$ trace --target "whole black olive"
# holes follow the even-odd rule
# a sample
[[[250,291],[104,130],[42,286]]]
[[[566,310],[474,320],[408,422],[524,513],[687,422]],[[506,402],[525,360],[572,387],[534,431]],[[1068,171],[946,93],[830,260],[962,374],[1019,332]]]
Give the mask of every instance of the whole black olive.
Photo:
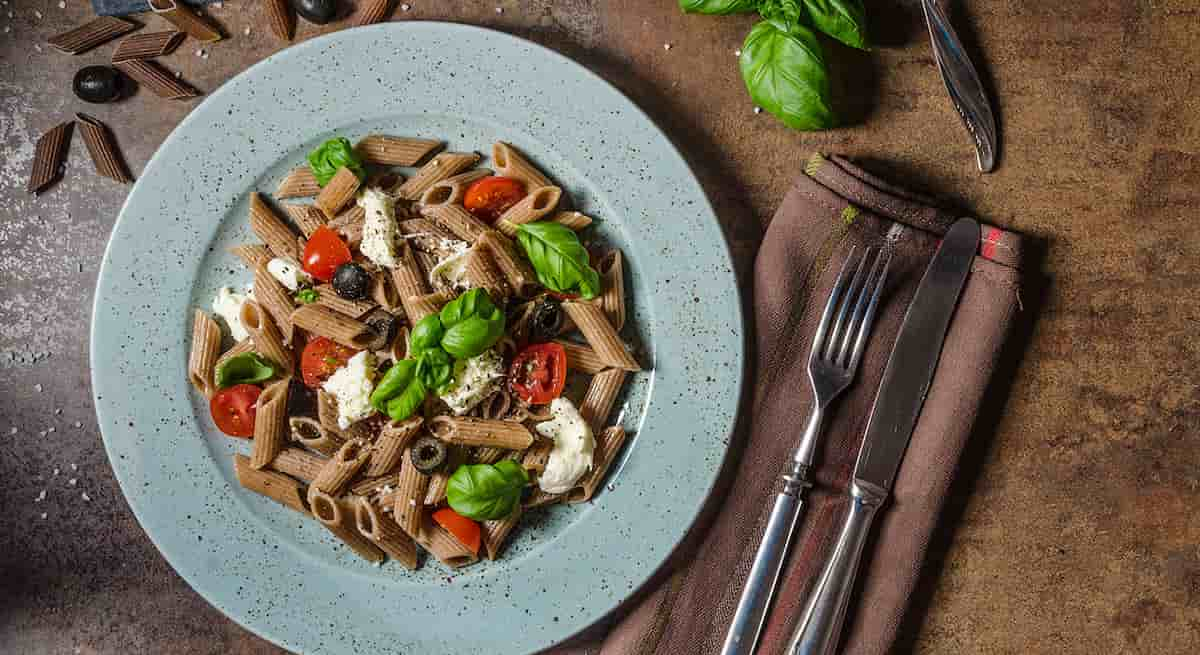
[[[375,308],[360,320],[371,330],[371,339],[367,345],[369,350],[384,350],[388,349],[395,337],[398,322],[394,316],[382,308]]]
[[[105,66],[88,66],[79,70],[73,78],[73,90],[76,96],[85,102],[94,103],[105,103],[114,101],[120,97],[122,88],[122,79],[120,74],[116,69]]]
[[[549,341],[557,336],[563,325],[563,312],[559,301],[549,296],[542,296],[535,300],[533,308],[529,318],[529,340],[536,343]]]
[[[333,20],[337,11],[337,4],[336,0],[292,0],[292,5],[299,16],[311,23],[323,25]]]
[[[447,455],[446,445],[437,438],[426,436],[415,440],[410,450],[410,459],[415,469],[426,474],[431,474],[437,471],[445,462]]]
[[[347,263],[338,266],[332,279],[332,284],[336,293],[341,297],[348,300],[360,300],[368,297],[371,281],[371,276],[359,264]]]

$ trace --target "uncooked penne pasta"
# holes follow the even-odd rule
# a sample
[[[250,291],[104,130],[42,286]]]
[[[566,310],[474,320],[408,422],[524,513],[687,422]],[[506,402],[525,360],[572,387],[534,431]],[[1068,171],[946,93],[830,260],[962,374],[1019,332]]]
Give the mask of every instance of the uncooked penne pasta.
[[[118,63],[129,60],[148,59],[169,55],[180,45],[187,36],[185,32],[177,30],[168,30],[159,32],[136,34],[125,38],[119,42],[110,59],[111,63]]]
[[[522,511],[521,504],[517,504],[509,515],[502,519],[484,521],[481,525],[482,539],[488,560],[495,560],[501,551],[507,538],[519,521]]]
[[[336,497],[341,494],[366,463],[371,453],[368,444],[358,439],[352,439],[343,444],[325,464],[311,484],[318,489]]]
[[[621,251],[617,249],[612,249],[601,258],[597,265],[597,269],[601,276],[603,292],[600,297],[602,307],[614,329],[618,331],[623,328],[626,318],[626,302],[624,284],[623,259]]]
[[[439,312],[443,306],[455,297],[453,292],[443,290],[418,296],[410,296],[403,301],[406,314],[413,326],[425,317]]]
[[[604,312],[600,304],[594,302],[568,301],[561,305],[584,336],[592,348],[603,361],[611,366],[631,371],[638,371],[642,369],[626,349]]]
[[[563,339],[559,339],[554,341],[562,346],[567,356],[567,369],[575,370],[590,375],[594,375],[610,367],[595,353],[590,346]]]
[[[498,141],[493,146],[493,163],[499,175],[518,179],[525,183],[527,189],[535,189],[540,187],[553,186],[553,182],[547,177],[514,147],[507,143]]]
[[[365,216],[365,208],[355,204],[345,209],[333,219],[329,221],[328,226],[336,231],[347,243],[351,247],[356,247],[361,243]]]
[[[370,329],[364,323],[317,304],[310,304],[296,308],[291,315],[291,321],[295,326],[317,335],[326,337],[338,343],[359,350],[365,350],[371,341]]]
[[[592,466],[589,472],[578,482],[576,486],[567,492],[566,502],[575,503],[587,501],[594,495],[596,490],[602,482],[607,472],[616,458],[626,439],[626,431],[620,426],[610,426],[601,432],[597,433]]]
[[[420,430],[423,423],[422,417],[416,416],[398,423],[392,421],[385,425],[372,445],[369,463],[364,475],[373,477],[380,476],[396,469],[401,462],[405,450],[412,439]]]
[[[409,137],[400,137],[375,134],[364,137],[355,146],[356,153],[367,163],[389,166],[415,166],[428,155],[443,146],[440,140]]]
[[[479,161],[479,157],[476,153],[448,152],[442,152],[435,156],[420,168],[416,173],[397,189],[397,196],[410,200],[418,200],[429,187],[438,182],[446,179],[472,166]]]
[[[550,453],[554,445],[554,441],[543,439],[537,441],[529,448],[525,452],[521,461],[522,466],[528,471],[534,473],[539,473],[545,470],[546,464],[549,458]]]
[[[514,294],[519,297],[529,297],[533,295],[538,287],[536,274],[528,262],[516,252],[516,248],[512,241],[495,231],[488,230],[479,237],[479,245],[485,246],[492,256],[493,260],[507,281]]]
[[[215,367],[219,356],[222,335],[219,325],[204,311],[197,309],[194,312],[191,347],[188,370],[189,380],[198,391],[207,397],[211,397],[216,391],[214,380]]]
[[[579,410],[582,417],[590,426],[594,434],[599,432],[606,423],[616,398],[623,384],[628,372],[622,369],[612,368],[596,374],[592,378]]]
[[[301,166],[289,172],[280,183],[275,193],[276,199],[282,199],[304,197],[313,197],[320,193],[321,188],[310,168],[306,166]]]
[[[318,421],[308,417],[291,417],[289,421],[290,435],[291,440],[311,450],[330,456],[346,442],[340,433],[328,430]]]
[[[522,450],[531,446],[534,441],[533,435],[522,423],[497,419],[487,419],[464,416],[440,416],[430,419],[429,428],[433,435],[449,444],[503,448],[511,450]]]
[[[323,212],[313,205],[305,204],[293,204],[284,206],[292,220],[301,231],[305,237],[310,237],[315,230],[327,223],[327,218]]]
[[[140,25],[134,22],[111,16],[101,16],[69,31],[56,35],[46,42],[53,47],[64,53],[73,55],[82,53],[129,32],[139,29]]]
[[[442,563],[451,568],[455,569],[478,562],[478,555],[471,551],[448,532],[435,523],[429,518],[425,518],[421,524],[417,542]]]
[[[459,205],[455,204],[444,204],[425,207],[421,210],[422,215],[433,220],[451,232],[461,240],[472,243],[483,234],[491,230],[489,226]]]
[[[228,350],[221,354],[214,365],[214,371],[221,366],[229,359],[238,355],[250,352],[254,352],[254,345],[252,340],[248,337],[236,343]]]
[[[262,469],[269,465],[279,452],[284,449],[286,441],[287,402],[289,391],[290,378],[285,378],[268,384],[260,394],[256,404],[253,446],[251,458],[251,466],[256,469]]]
[[[394,312],[402,306],[399,295],[392,282],[390,274],[381,271],[372,274],[370,293],[372,300],[385,310],[389,312]]]
[[[391,11],[394,0],[364,0],[359,6],[360,8],[353,20],[353,25],[358,26],[373,24],[385,20]]]
[[[251,228],[260,239],[267,245],[276,257],[284,257],[299,261],[299,253],[297,248],[296,235],[258,193],[254,191],[250,197],[249,221]]]
[[[322,189],[315,199],[314,204],[331,219],[335,218],[344,206],[353,199],[360,185],[360,180],[349,168],[342,166]]]
[[[74,126],[74,121],[66,121],[56,126],[40,136],[36,144],[32,162],[32,167],[27,187],[28,192],[37,194],[42,192],[61,179],[69,150],[70,141]]]
[[[449,479],[453,472],[466,461],[467,449],[457,446],[451,445],[447,447],[447,455],[446,462],[440,470],[429,476],[429,481],[424,500],[426,506],[436,505],[444,501],[446,497],[446,491]]]
[[[412,462],[410,449],[406,448],[402,457],[402,462],[398,477],[395,491],[392,496],[393,504],[393,519],[411,536],[415,537],[419,535],[423,513],[424,499],[426,495],[430,477],[416,469]]]
[[[568,211],[564,210],[554,214],[549,220],[563,225],[577,232],[587,227],[592,224],[593,219],[590,217],[577,211]]]
[[[471,248],[466,257],[465,276],[471,287],[481,288],[487,291],[492,299],[498,301],[508,297],[512,290],[494,262],[488,249],[477,245]]]
[[[294,370],[294,366],[291,352],[284,346],[281,334],[270,317],[256,301],[246,300],[242,305],[240,313],[240,320],[250,334],[257,353],[283,368],[283,377],[290,377]]]
[[[259,470],[252,467],[249,458],[240,454],[234,454],[234,470],[239,483],[244,488],[260,494],[307,515],[309,511],[302,489],[302,483],[286,475],[277,472],[265,470]]]
[[[291,343],[294,332],[292,314],[294,306],[292,297],[288,290],[268,272],[265,264],[260,266],[255,270],[254,283],[254,293],[255,299],[272,318],[285,345]]]
[[[308,490],[307,499],[312,513],[327,529],[344,542],[358,555],[369,561],[380,562],[385,559],[385,554],[376,544],[360,533],[355,522],[352,507],[344,507],[338,499],[311,485]]]
[[[377,306],[375,301],[366,299],[358,300],[348,300],[339,296],[330,284],[322,284],[313,288],[318,293],[318,299],[315,304],[320,305],[341,314],[357,319],[369,312]]]
[[[515,238],[518,226],[524,224],[540,220],[556,208],[562,195],[561,188],[554,186],[544,186],[532,190],[527,195],[501,215],[496,222],[497,229],[510,238]]]
[[[148,0],[149,8],[155,13],[172,24],[178,29],[200,42],[214,42],[222,39],[222,33],[207,20],[196,13],[188,6],[177,0]]]
[[[462,204],[468,186],[480,179],[491,175],[492,171],[488,169],[473,169],[450,177],[432,185],[421,195],[420,202],[422,206],[428,206],[450,204]]]
[[[243,244],[232,247],[229,252],[239,258],[247,268],[253,270],[265,265],[273,258],[271,252],[266,246],[259,244]]]
[[[121,183],[128,183],[133,181],[121,156],[111,131],[108,127],[98,120],[85,114],[76,113],[76,121],[97,173]]]
[[[406,568],[413,570],[417,569],[418,557],[415,541],[391,518],[387,516],[366,498],[359,496],[354,499],[355,520],[357,531]]]
[[[263,7],[267,16],[267,22],[271,32],[278,38],[284,41],[292,41],[295,27],[295,18],[288,0],[264,0]]]
[[[327,458],[319,456],[298,448],[289,447],[281,450],[270,464],[270,468],[309,484],[324,466]]]

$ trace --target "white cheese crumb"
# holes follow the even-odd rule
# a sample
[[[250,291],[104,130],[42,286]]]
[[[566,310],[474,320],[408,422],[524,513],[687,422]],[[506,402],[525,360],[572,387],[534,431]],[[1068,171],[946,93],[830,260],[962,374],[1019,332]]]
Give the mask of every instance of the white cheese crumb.
[[[672,48],[672,44],[670,43],[664,43],[663,48],[668,51]]]
[[[355,422],[367,418],[376,412],[370,401],[370,395],[374,389],[375,363],[373,355],[367,351],[363,351],[350,358],[346,365],[340,368],[326,380],[322,388],[337,399],[338,415],[337,419],[340,429],[346,429]]]
[[[58,468],[54,468],[53,470],[53,474],[54,476],[58,476],[60,473],[60,469]]]
[[[73,425],[77,428],[82,428],[82,423],[78,421]]]
[[[46,490],[42,490],[39,495],[35,498],[35,502],[40,502],[45,499],[47,494]]]
[[[90,501],[91,497],[85,492],[84,491],[81,495],[82,500],[86,501]]]
[[[34,390],[40,394],[43,390],[43,385],[40,383],[38,383],[34,385]]]
[[[739,47],[739,49],[735,49],[734,52],[735,56],[740,57],[742,53],[742,51]]]
[[[65,0],[61,0],[59,1],[57,6],[61,9],[65,9],[66,8],[66,4]]]
[[[243,31],[244,35],[248,35],[247,36],[251,34],[251,28],[249,27],[245,27]]]
[[[411,8],[410,4],[405,3],[401,5],[401,10],[405,12],[409,11]]]
[[[560,397],[553,400],[550,406],[552,419],[535,425],[534,429],[540,434],[553,440],[554,445],[545,467],[538,480],[539,488],[548,493],[564,493],[574,486],[578,480],[590,470],[595,444],[590,427],[570,400]]]
[[[54,411],[55,415],[61,415],[62,413],[62,409],[60,408],[56,408]]]
[[[75,486],[77,483],[77,478],[72,478],[68,480],[68,484],[71,486]]]
[[[218,9],[224,8],[223,7],[223,2],[214,2],[216,3],[212,3],[211,7]]]
[[[35,18],[40,19],[43,17],[42,13],[39,11],[33,11]]]
[[[206,60],[207,59],[209,58],[209,53],[206,51],[202,53],[201,58]]]
[[[40,516],[41,519],[46,519],[48,515],[46,512],[42,512]],[[79,651],[77,650],[76,652],[78,653]]]
[[[758,106],[753,107],[753,112],[756,114],[761,114],[762,110],[762,108]]]
[[[270,260],[267,264],[267,269],[270,274],[285,287],[291,291],[297,291],[303,283],[311,282],[311,277],[301,269],[300,264],[290,258],[283,258],[277,257]]]
[[[11,426],[10,431],[9,430],[10,435],[16,435],[18,432],[18,428],[14,426],[12,428]]]
[[[70,463],[70,467],[73,471],[77,470],[77,468],[76,464],[72,463],[71,465]]]
[[[57,429],[53,426],[52,426],[47,429],[47,433],[54,433],[56,430]]]
[[[496,7],[495,9],[495,13],[498,14],[502,14],[503,12],[503,8],[501,7]]]
[[[416,504],[415,499],[409,499],[409,502],[410,506],[416,506]]]
[[[198,57],[203,55],[203,49],[198,49],[195,51],[195,55],[198,56]]]

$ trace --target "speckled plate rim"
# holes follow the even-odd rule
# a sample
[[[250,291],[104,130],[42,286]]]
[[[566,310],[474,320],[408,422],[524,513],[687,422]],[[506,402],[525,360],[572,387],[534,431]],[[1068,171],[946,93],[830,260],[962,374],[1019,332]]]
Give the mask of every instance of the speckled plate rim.
[[[126,499],[148,536],[176,571],[210,603],[247,629],[288,649],[303,652],[359,652],[374,636],[392,645],[459,652],[460,645],[442,641],[397,641],[394,632],[373,633],[344,616],[334,631],[345,638],[331,642],[320,635],[288,630],[286,620],[244,598],[255,594],[254,579],[240,581],[246,588],[235,591],[231,572],[198,555],[186,541],[204,534],[191,534],[178,518],[196,498],[169,488],[156,492],[145,490],[179,463],[154,451],[170,418],[159,407],[185,401],[187,306],[165,308],[176,320],[162,328],[168,334],[146,339],[142,353],[130,354],[122,341],[140,337],[148,325],[135,320],[145,290],[130,287],[129,254],[116,245],[142,227],[172,187],[160,174],[190,132],[212,117],[247,81],[277,73],[286,75],[289,63],[321,48],[331,48],[374,31],[393,37],[439,33],[449,37],[487,42],[500,58],[535,53],[537,63],[588,89],[596,106],[616,107],[614,119],[653,138],[659,177],[688,191],[687,211],[696,215],[672,234],[692,239],[685,244],[696,260],[714,265],[704,276],[680,268],[667,272],[667,281],[683,281],[713,299],[713,313],[721,317],[720,329],[704,330],[697,341],[720,350],[721,355],[704,355],[664,378],[657,353],[647,416],[653,407],[681,418],[712,419],[673,435],[658,434],[651,444],[636,436],[619,475],[662,474],[636,455],[639,448],[652,455],[664,438],[690,439],[693,450],[703,451],[703,457],[688,456],[685,470],[667,469],[692,483],[648,501],[634,484],[620,484],[600,496],[600,503],[647,520],[670,520],[637,542],[601,511],[598,518],[570,535],[576,545],[608,546],[615,542],[643,548],[641,555],[621,562],[624,568],[606,568],[608,592],[572,597],[586,605],[562,622],[541,612],[512,627],[502,642],[489,641],[492,651],[530,652],[552,647],[602,619],[637,590],[660,568],[694,523],[716,482],[733,428],[745,374],[745,334],[740,295],[728,247],[708,198],[677,149],[645,113],[605,80],[561,54],[511,35],[468,25],[432,22],[394,22],[332,33],[307,41],[256,63],[211,94],[181,122],[156,152],[121,209],[103,258],[93,306],[90,351],[94,400],[106,450]],[[706,384],[697,365],[729,375],[730,381],[700,398],[691,387]],[[257,549],[255,527],[232,516],[228,530],[251,530],[243,541],[233,540],[224,547]],[[711,413],[656,408],[656,404],[680,404],[681,399],[711,404]],[[138,357],[148,381],[126,390],[121,386]],[[678,335],[659,324],[656,338],[670,352]],[[194,484],[223,485],[225,481],[188,468]],[[655,292],[656,313],[693,298],[663,299]],[[138,254],[146,255],[169,250],[171,230],[165,231],[165,242]],[[157,389],[165,399],[148,404],[137,392]],[[450,594],[463,593],[450,586],[433,592]],[[187,422],[180,418],[178,432],[187,432]],[[319,603],[319,593],[301,602]],[[473,609],[465,605],[456,607],[460,615]],[[649,269],[673,259],[665,255]],[[508,622],[512,614],[488,618]],[[479,645],[465,645],[460,652],[469,652]],[[597,560],[609,556],[595,551]],[[206,229],[217,228],[197,220]]]

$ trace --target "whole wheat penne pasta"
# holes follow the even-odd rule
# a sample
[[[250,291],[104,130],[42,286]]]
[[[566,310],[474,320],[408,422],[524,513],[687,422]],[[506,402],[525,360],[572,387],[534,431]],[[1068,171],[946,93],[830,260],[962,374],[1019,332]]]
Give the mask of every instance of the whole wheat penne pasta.
[[[521,461],[523,468],[532,473],[539,473],[544,471],[549,458],[550,453],[554,445],[554,441],[543,439],[537,441],[525,451]]]
[[[111,16],[101,16],[69,31],[57,35],[49,39],[47,43],[61,52],[72,55],[79,54],[98,46],[126,33],[136,30],[141,26],[134,22]]]
[[[210,398],[216,391],[214,373],[220,350],[222,334],[219,325],[202,310],[196,309],[194,313],[191,346],[188,369],[189,380],[198,391]]]
[[[471,551],[448,532],[435,523],[430,518],[426,517],[421,524],[417,542],[443,564],[451,568],[455,569],[478,562],[478,555]]]
[[[488,559],[495,560],[501,551],[507,538],[519,521],[522,511],[521,504],[517,504],[509,515],[502,519],[484,521],[481,525],[483,545]]]
[[[593,496],[616,458],[626,439],[626,431],[620,426],[611,426],[597,433],[592,466],[590,470],[566,495],[566,502],[575,503],[587,501]]]
[[[601,360],[592,348],[584,344],[558,338],[555,342],[562,346],[567,356],[567,369],[578,371],[590,375],[594,375],[608,368],[608,364]]]
[[[592,224],[593,220],[592,218],[580,212],[571,210],[563,210],[555,213],[549,220],[563,225],[577,232],[582,230]]]
[[[321,188],[310,168],[306,166],[301,166],[290,171],[280,183],[275,193],[276,199],[282,199],[304,197],[313,197],[320,193]]]
[[[397,480],[396,488],[391,497],[393,510],[393,519],[411,536],[419,536],[423,513],[424,499],[426,495],[430,477],[416,469],[412,463],[410,449],[406,448]]]
[[[421,217],[397,221],[398,231],[404,236],[404,240],[410,244],[416,250],[434,254],[440,257],[446,257],[454,252],[453,245],[460,240],[457,236],[439,224],[428,218]]]
[[[630,371],[638,371],[642,369],[626,349],[604,312],[600,304],[594,302],[568,301],[561,305],[584,336],[588,343],[599,357],[610,366]]]
[[[270,463],[270,468],[307,483],[312,481],[323,467],[327,459],[299,448],[290,447],[282,449]]]
[[[539,220],[543,218],[557,207],[562,194],[561,189],[555,186],[544,186],[534,189],[518,202],[502,214],[496,222],[497,229],[508,237],[513,238],[517,235],[517,226]]]
[[[371,341],[370,329],[363,323],[318,304],[310,304],[296,308],[291,315],[291,321],[295,326],[317,335],[326,337],[334,341],[358,350],[365,350]]]
[[[365,218],[365,209],[357,204],[352,204],[330,221],[327,225],[336,231],[347,243],[351,247],[357,248],[362,241],[363,229]]]
[[[402,307],[399,294],[392,283],[390,274],[381,271],[372,274],[370,293],[372,300],[385,310],[389,312],[393,312]]]
[[[522,450],[531,446],[534,440],[532,433],[522,424],[518,422],[496,419],[487,419],[464,416],[438,416],[429,420],[430,432],[436,437],[450,444],[504,448],[511,450]]]
[[[535,294],[538,287],[536,274],[528,262],[517,253],[515,244],[510,240],[497,232],[490,230],[479,236],[478,244],[487,248],[495,264],[505,278],[514,294],[519,297],[530,297]]]
[[[292,41],[295,27],[295,18],[288,0],[264,0],[263,7],[265,11],[270,31],[278,38],[284,41]]]
[[[391,422],[385,425],[372,445],[369,463],[364,474],[368,476],[379,476],[392,471],[401,463],[402,457],[409,443],[421,428],[423,421],[422,417],[416,416],[405,421],[397,423]]]
[[[204,18],[195,13],[190,7],[176,0],[150,0],[149,4],[152,11],[171,23],[177,28],[200,42],[214,42],[222,39],[222,33]]]
[[[367,497],[378,496],[394,491],[398,478],[399,472],[398,467],[396,470],[385,475],[370,477],[361,477],[350,484],[349,491],[349,495],[363,496]],[[390,506],[385,511],[391,512]]]
[[[448,178],[472,166],[479,161],[479,157],[476,153],[448,152],[443,152],[438,154],[416,171],[416,173],[397,189],[397,196],[410,200],[416,200],[420,198],[422,193],[435,183]]]
[[[27,189],[31,193],[39,194],[61,179],[69,150],[70,141],[74,126],[74,121],[66,121],[56,126],[40,136],[36,144]]]
[[[282,367],[283,373],[282,377],[288,377],[292,375],[294,367],[291,351],[284,346],[281,335],[273,321],[259,304],[251,300],[247,300],[242,305],[240,313],[240,320],[251,336],[256,352],[272,362]]]
[[[488,419],[502,419],[507,417],[512,406],[512,399],[508,391],[498,390],[493,393],[479,405],[480,411],[480,417]],[[511,356],[505,356],[501,350],[504,361],[511,361]]]
[[[271,275],[264,264],[259,266],[255,271],[254,282],[254,295],[257,302],[272,318],[284,343],[291,343],[294,331],[293,322],[291,316],[294,305],[290,292]]]
[[[450,444],[447,448],[447,455],[446,462],[441,469],[429,476],[429,481],[424,500],[424,505],[437,505],[445,500],[448,482],[450,477],[457,468],[467,460],[467,449]]]
[[[613,368],[596,374],[592,377],[587,391],[580,406],[580,413],[582,417],[590,426],[594,434],[599,432],[606,423],[616,398],[628,374],[625,370]]]
[[[359,6],[359,10],[353,20],[353,25],[358,26],[367,25],[377,23],[385,20],[391,11],[394,0],[364,0]]]
[[[553,182],[547,177],[522,154],[514,147],[507,143],[498,141],[493,146],[493,164],[500,175],[518,179],[525,183],[527,189],[534,189],[539,187],[552,186]]]
[[[491,298],[498,301],[508,297],[511,291],[507,281],[493,261],[489,249],[481,247],[477,244],[470,249],[466,257],[465,276],[471,287],[485,288]]]
[[[623,258],[621,251],[617,249],[612,249],[603,256],[598,263],[597,269],[601,276],[603,292],[600,297],[601,305],[613,328],[618,331],[623,328],[626,318],[626,301],[624,285]]]
[[[360,533],[355,522],[352,506],[343,506],[340,500],[311,485],[308,490],[307,499],[313,516],[319,520],[327,529],[344,542],[358,555],[369,561],[380,562],[385,559],[385,554],[375,543]]]
[[[354,499],[355,520],[358,531],[387,554],[406,568],[413,570],[417,569],[418,557],[415,541],[391,518],[387,516],[366,498],[359,496]]]
[[[119,42],[111,57],[110,61],[114,63],[135,59],[150,59],[171,54],[183,41],[187,37],[186,33],[176,30],[169,30],[159,32],[136,34],[125,38]]]
[[[372,134],[365,137],[356,144],[355,151],[364,162],[387,166],[415,166],[428,155],[443,146],[440,140]]]
[[[290,378],[284,378],[268,384],[260,394],[256,404],[253,445],[251,459],[251,466],[256,469],[261,469],[269,465],[279,452],[284,449],[286,442],[287,403],[289,391]]]
[[[314,204],[331,219],[337,216],[343,207],[353,199],[360,185],[360,180],[349,168],[342,166],[322,189],[315,199]]]
[[[329,435],[339,437],[344,441],[352,439],[370,440],[370,432],[361,422],[357,422],[344,429],[340,428],[338,421],[339,412],[336,398],[322,389],[317,390],[317,411],[319,424]]]
[[[377,306],[374,300],[350,300],[342,298],[329,284],[322,284],[313,288],[318,293],[318,299],[315,304],[320,305],[336,312],[355,319],[359,318],[369,312]]]
[[[483,234],[492,229],[461,206],[456,204],[443,204],[423,207],[420,214],[433,220],[451,232],[461,240],[472,243]]]
[[[270,250],[264,245],[258,244],[243,244],[230,248],[229,252],[239,258],[247,268],[252,270],[256,269],[260,266],[265,266],[273,257]]]
[[[302,483],[286,475],[273,471],[256,469],[252,467],[249,458],[240,454],[234,454],[234,461],[235,474],[239,483],[243,488],[260,494],[305,514],[309,511],[302,488]]]
[[[393,285],[402,300],[414,296],[425,295],[430,289],[423,268],[417,260],[411,244],[404,242],[399,245],[397,265],[389,269]],[[406,311],[409,308],[405,304]]]
[[[276,257],[285,257],[294,260],[299,259],[295,234],[258,193],[254,191],[250,197],[249,223],[253,231],[270,249]]]
[[[393,360],[397,362],[407,358],[410,332],[409,327],[403,326],[398,329],[395,337],[392,342],[389,351]]]
[[[491,175],[492,171],[488,169],[473,169],[450,177],[432,185],[421,195],[420,202],[422,206],[428,206],[450,204],[462,204],[466,189],[472,183],[480,179]]]
[[[238,342],[229,349],[224,352],[216,361],[214,365],[214,371],[225,363],[229,359],[238,355],[250,352],[254,352],[254,345],[252,339],[248,337]]]
[[[493,464],[499,461],[513,451],[505,449],[489,447],[481,447],[475,449],[473,456],[473,462],[480,463]]]
[[[305,204],[293,204],[284,206],[292,220],[301,231],[305,237],[310,237],[315,230],[327,223],[327,218],[323,212],[313,205]]]
[[[97,173],[121,183],[128,183],[133,181],[121,156],[111,130],[97,119],[82,113],[76,113],[76,121]],[[182,34],[177,33],[182,39]]]
[[[353,439],[346,442],[328,459],[311,484],[318,489],[334,496],[340,495],[367,462],[371,452],[367,443],[358,439]]]
[[[565,499],[565,494],[556,494],[543,491],[539,488],[535,488],[531,495],[523,502],[524,509],[530,509],[559,503]]]
[[[318,421],[308,417],[289,417],[290,439],[304,447],[321,453],[327,456],[331,455],[335,452],[345,443],[345,439],[340,434],[326,429]]]
[[[410,296],[404,300],[405,313],[409,318],[410,322],[414,325],[425,317],[439,312],[443,306],[455,297],[452,291],[444,290],[418,296]]]

